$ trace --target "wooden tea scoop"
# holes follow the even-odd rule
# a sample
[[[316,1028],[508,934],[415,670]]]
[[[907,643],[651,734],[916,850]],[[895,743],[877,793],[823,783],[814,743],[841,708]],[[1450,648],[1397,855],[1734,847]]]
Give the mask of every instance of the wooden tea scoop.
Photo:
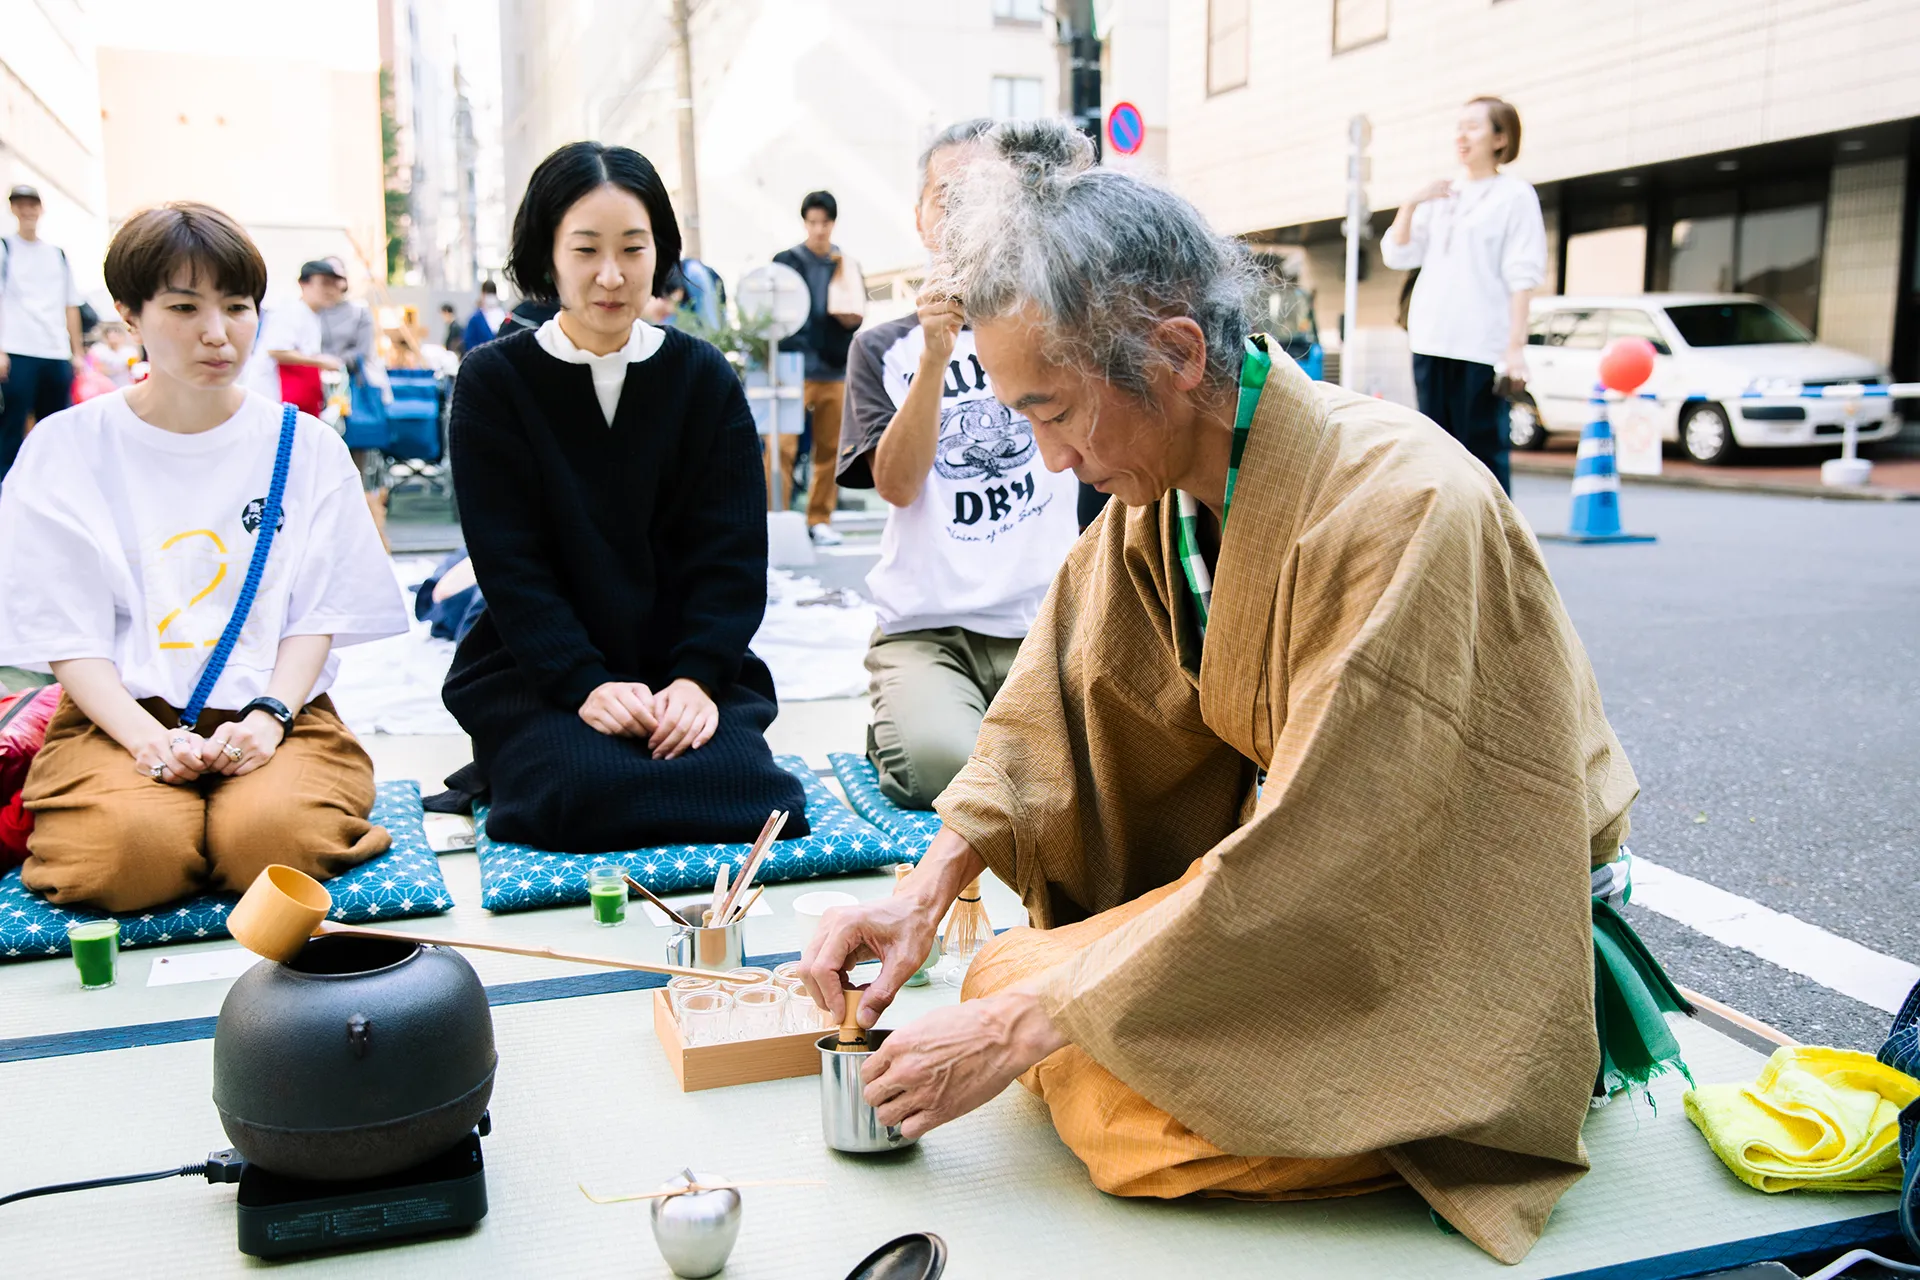
[[[748,984],[754,980],[694,968],[559,951],[550,947],[536,947],[408,933],[332,923],[324,919],[333,902],[324,885],[295,868],[276,863],[263,870],[226,918],[229,933],[244,947],[265,958],[284,963],[294,958],[311,937],[345,935],[503,953],[673,976],[685,976]]]
[[[668,918],[688,927],[694,927],[692,921],[686,919],[681,913],[654,894],[631,876],[623,873],[623,878],[629,886],[636,891],[647,901],[666,914]]]
[[[858,1020],[859,1010],[866,987],[843,989],[843,1014],[835,1047],[843,1049],[864,1049],[870,1046],[865,1030],[860,1027]]]
[[[734,906],[746,891],[790,815],[787,811],[773,811],[751,847],[740,876],[722,902],[718,903],[715,915],[717,924],[730,923]]]

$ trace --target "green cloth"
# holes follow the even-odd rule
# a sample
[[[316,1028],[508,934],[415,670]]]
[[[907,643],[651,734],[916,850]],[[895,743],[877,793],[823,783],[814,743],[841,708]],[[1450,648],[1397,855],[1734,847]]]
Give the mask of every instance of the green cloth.
[[[52,675],[27,671],[17,667],[0,666],[0,696],[6,695],[40,687],[53,683]]]
[[[1597,1097],[1646,1083],[1669,1070],[1678,1070],[1692,1085],[1693,1079],[1681,1057],[1679,1046],[1664,1017],[1668,1013],[1692,1014],[1692,1008],[1630,926],[1611,906],[1596,897],[1592,902],[1595,967],[1595,1015],[1602,1060],[1595,1092]]]
[[[1230,461],[1222,508],[1221,525],[1223,530],[1232,502],[1255,411],[1271,367],[1267,335],[1254,333],[1246,339],[1239,385]],[[1212,569],[1202,548],[1199,526],[1201,508],[1196,498],[1182,490],[1175,490],[1179,554],[1189,591],[1189,596],[1203,642],[1209,618],[1212,588]]]

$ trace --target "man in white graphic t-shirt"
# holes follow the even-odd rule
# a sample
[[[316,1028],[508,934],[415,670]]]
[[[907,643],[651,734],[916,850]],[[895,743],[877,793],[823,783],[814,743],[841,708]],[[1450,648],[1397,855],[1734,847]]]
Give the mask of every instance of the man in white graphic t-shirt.
[[[874,488],[889,504],[880,560],[867,579],[881,622],[867,655],[874,715],[867,748],[883,790],[896,804],[925,810],[969,759],[984,713],[1005,678],[1054,575],[1077,537],[1077,483],[1071,472],[1050,473],[1039,456],[1031,424],[995,399],[956,300],[924,296],[915,314],[875,326],[858,335],[848,359],[839,482],[849,488]],[[965,164],[992,121],[975,119],[940,133],[921,158],[922,184],[916,224],[930,250],[938,236],[944,181]]]

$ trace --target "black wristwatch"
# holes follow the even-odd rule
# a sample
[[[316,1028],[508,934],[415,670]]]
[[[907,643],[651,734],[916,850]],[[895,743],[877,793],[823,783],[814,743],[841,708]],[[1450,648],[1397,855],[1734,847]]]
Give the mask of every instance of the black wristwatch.
[[[252,700],[241,709],[238,718],[244,719],[255,710],[264,711],[278,723],[282,730],[283,738],[291,733],[295,715],[281,702],[275,698],[263,696]]]

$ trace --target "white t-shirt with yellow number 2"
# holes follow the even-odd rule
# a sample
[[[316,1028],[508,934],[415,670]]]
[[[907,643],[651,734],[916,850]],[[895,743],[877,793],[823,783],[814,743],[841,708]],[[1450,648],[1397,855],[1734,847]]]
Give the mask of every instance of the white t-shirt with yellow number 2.
[[[183,707],[234,608],[252,558],[280,436],[281,405],[251,392],[231,420],[191,436],[168,432],[137,418],[121,392],[95,398],[45,419],[29,436],[0,493],[0,665],[33,666],[84,656],[112,659],[128,692]],[[265,692],[283,637],[331,634],[335,648],[403,633],[409,627],[405,605],[362,494],[359,474],[339,434],[312,417],[299,416],[281,519],[253,608],[207,705],[233,711]],[[339,664],[331,655],[310,697],[329,688]]]

